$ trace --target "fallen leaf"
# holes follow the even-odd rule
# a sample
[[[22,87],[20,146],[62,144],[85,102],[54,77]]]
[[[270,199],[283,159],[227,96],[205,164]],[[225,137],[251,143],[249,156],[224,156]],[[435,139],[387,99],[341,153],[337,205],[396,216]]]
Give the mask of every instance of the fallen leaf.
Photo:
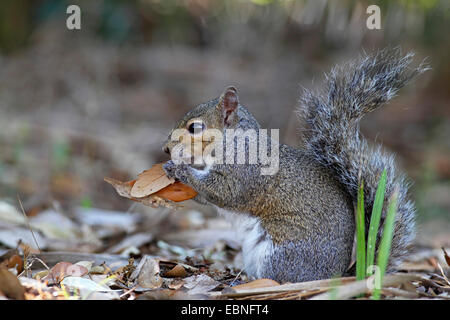
[[[88,273],[88,269],[82,265],[74,264],[66,268],[66,275],[69,276],[80,277]]]
[[[88,273],[88,269],[85,267],[81,265],[73,264],[69,262],[60,262],[55,265],[55,266],[51,268],[50,273],[44,279],[52,280],[58,283],[62,280],[67,276],[80,277]]]
[[[137,180],[135,180],[124,182],[111,178],[105,177],[104,180],[105,181],[109,183],[115,188],[117,193],[122,196],[124,197],[131,198],[131,189],[136,181]]]
[[[102,266],[95,266],[91,268],[90,273],[93,274],[103,274],[105,272],[105,268]]]
[[[123,212],[117,211],[107,210],[95,208],[83,208],[79,207],[74,210],[77,219],[81,222],[90,226],[94,226],[105,227],[129,231],[137,225],[141,220],[142,216],[138,214],[124,214]]]
[[[60,262],[51,268],[51,269],[48,275],[43,280],[55,281],[53,282],[58,283],[64,278],[65,274],[66,276],[65,270],[66,272],[67,267],[72,265],[72,263],[68,262]]]
[[[24,299],[25,289],[15,275],[10,272],[6,269],[0,268],[0,291],[4,293],[3,294],[9,298],[14,299]]]
[[[444,253],[445,260],[448,266],[450,267],[450,257],[446,251],[445,248],[442,247],[442,249]]]
[[[96,274],[98,275],[89,275],[89,279],[103,286],[107,286],[110,287],[116,284],[116,277],[105,274],[100,274],[102,275]]]
[[[15,268],[17,272],[18,275],[23,271],[24,267],[24,263],[22,259],[19,255],[13,255],[8,261],[7,267],[8,269]]]
[[[177,290],[181,288],[185,283],[185,281],[183,280],[178,279],[174,279],[168,284],[168,288],[173,290]]]
[[[0,256],[0,268],[4,267],[7,269],[15,268],[17,272],[17,274],[20,274],[23,270],[24,264],[22,258],[21,258],[17,249],[10,249]]]
[[[150,169],[145,171],[138,175],[138,178],[134,184],[131,189],[130,196],[137,198],[145,197],[154,193],[166,187],[175,182],[175,180],[167,177],[163,169],[163,164],[155,164]]]
[[[32,277],[35,279],[42,279],[46,277],[50,272],[50,270],[45,270],[38,272]]]
[[[89,294],[89,293],[98,291],[101,292],[113,292],[116,290],[113,290],[106,286],[101,285],[89,279],[78,277],[67,277],[62,280],[61,284],[73,289],[77,289],[81,291],[85,291],[81,294],[84,295]]]
[[[18,228],[13,228],[0,230],[0,243],[2,243],[8,247],[13,248],[17,247],[19,240],[28,245],[34,249],[38,249],[36,242],[38,243],[40,249],[44,249],[47,248],[47,239],[42,236],[39,232],[34,231],[34,238],[30,230],[31,229],[16,227]]]
[[[130,280],[132,281],[136,279],[138,285],[144,288],[154,289],[158,288],[162,285],[163,281],[159,274],[160,270],[159,266],[159,262],[154,258],[149,256],[142,257],[140,262],[136,268],[130,276]]]
[[[16,248],[14,249],[10,249],[3,252],[1,256],[0,254],[0,265],[6,265],[8,261],[12,256],[20,254],[19,253],[19,252]]]
[[[92,265],[93,265],[93,261],[78,261],[80,262],[76,262],[75,265],[84,267],[84,269],[85,267],[87,271],[86,273],[91,271]]]
[[[30,223],[34,230],[38,230],[45,236],[50,239],[68,239],[72,240],[78,238],[78,226],[70,219],[68,217],[57,211],[49,209],[41,212],[35,216],[30,218]]]
[[[143,245],[148,243],[153,240],[153,236],[151,233],[147,232],[142,232],[144,233],[139,233],[128,236],[117,244],[107,250],[106,252],[111,253],[119,254],[124,252],[127,249],[133,246],[134,247],[139,247]]]
[[[21,224],[25,224],[26,222],[24,215],[20,212],[13,206],[5,202],[1,201],[0,202],[0,221],[18,225]]]
[[[103,265],[104,262],[111,270],[115,270],[120,267],[128,264],[128,260],[118,255],[106,254],[89,253],[69,252],[43,252],[34,256],[44,261],[49,265],[55,265],[59,262],[64,261],[74,263],[81,261],[93,261],[94,265]]]
[[[184,277],[188,274],[187,273],[184,267],[178,264],[170,270],[164,274],[164,277],[174,278],[177,277]]]
[[[219,282],[204,274],[199,274],[201,275],[194,275],[190,277],[184,278],[185,283],[183,286],[188,289],[189,289],[188,294],[192,295],[205,293],[214,289],[221,284]]]

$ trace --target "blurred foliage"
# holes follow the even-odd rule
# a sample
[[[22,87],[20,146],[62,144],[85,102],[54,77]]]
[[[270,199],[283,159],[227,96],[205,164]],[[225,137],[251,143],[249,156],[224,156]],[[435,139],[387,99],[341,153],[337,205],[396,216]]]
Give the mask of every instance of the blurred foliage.
[[[288,142],[296,142],[297,122],[291,120],[295,101],[298,97],[297,83],[308,84],[336,62],[351,58],[364,49],[368,51],[388,45],[398,45],[417,53],[417,62],[426,57],[434,69],[416,82],[418,91],[399,96],[396,108],[374,114],[364,127],[366,136],[373,141],[383,129],[383,144],[400,156],[408,174],[416,181],[413,185],[419,216],[448,216],[449,164],[448,149],[449,115],[448,110],[450,70],[448,60],[450,49],[449,32],[450,0],[342,0],[1,0],[0,5],[0,61],[3,65],[0,75],[0,105],[2,118],[12,123],[4,114],[21,124],[12,133],[0,126],[0,194],[15,199],[18,187],[23,195],[50,194],[57,199],[70,200],[89,208],[93,203],[111,208],[127,204],[119,200],[112,203],[110,189],[102,189],[104,175],[130,178],[150,162],[143,154],[158,162],[159,138],[165,136],[172,121],[203,97],[211,97],[227,80],[246,87],[243,98],[264,126],[281,129]],[[151,130],[154,140],[141,147],[138,143],[122,149],[116,142],[109,144],[102,125],[126,146],[132,141],[140,142],[141,131],[133,135],[133,130]],[[365,25],[367,5],[376,4],[381,8],[382,30],[368,30]],[[81,31],[66,30],[67,8],[71,3],[81,6]],[[58,122],[64,124],[62,131],[53,130]],[[80,137],[70,137],[69,132],[76,132]],[[128,155],[130,163],[123,160]]]
[[[253,23],[252,17],[267,14],[268,9],[281,11],[287,21],[296,20],[294,9],[300,7],[305,9],[312,8],[308,21],[320,22],[336,10],[333,1],[279,0],[136,0],[106,0],[100,1],[78,0],[74,1],[58,0],[2,0],[0,7],[0,48],[5,53],[13,52],[27,44],[34,30],[46,22],[56,18],[63,20],[67,17],[66,9],[69,4],[78,4],[82,9],[82,29],[90,29],[102,39],[121,43],[133,41],[149,43],[156,39],[177,42],[186,42],[192,45],[207,45],[214,36],[214,26],[225,20],[240,19],[244,22]],[[423,45],[435,45],[442,40],[443,30],[448,30],[448,23],[450,12],[448,0],[444,0],[358,1],[340,1],[340,6],[345,7],[348,16],[362,4],[366,7],[371,4],[380,5],[383,20],[391,11],[399,17],[407,13],[409,17],[404,23],[402,36],[413,35],[420,38]],[[414,20],[415,28],[409,28],[412,22],[410,18]],[[310,5],[315,1],[317,5]],[[315,14],[319,17],[310,17]]]
[[[0,6],[0,47],[5,52],[10,52],[24,45],[31,33],[33,27],[31,21],[30,13],[31,11],[32,1],[22,0],[3,0]]]
[[[56,170],[63,170],[68,164],[70,160],[70,146],[67,142],[63,140],[58,140],[60,141],[55,141],[53,145],[53,160],[54,166]]]

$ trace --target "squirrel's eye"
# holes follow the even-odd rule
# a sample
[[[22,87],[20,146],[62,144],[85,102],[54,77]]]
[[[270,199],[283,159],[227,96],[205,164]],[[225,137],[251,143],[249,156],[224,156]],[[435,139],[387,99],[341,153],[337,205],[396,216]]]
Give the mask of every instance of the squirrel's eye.
[[[190,134],[196,134],[201,132],[204,131],[205,127],[204,123],[200,122],[194,122],[189,125],[188,130]]]

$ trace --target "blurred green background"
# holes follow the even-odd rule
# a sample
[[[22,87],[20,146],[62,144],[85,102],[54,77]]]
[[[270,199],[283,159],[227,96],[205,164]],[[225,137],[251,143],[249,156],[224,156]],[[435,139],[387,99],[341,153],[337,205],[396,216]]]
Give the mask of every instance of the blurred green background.
[[[412,180],[412,195],[417,203],[420,221],[433,223],[437,229],[450,220],[450,107],[450,42],[449,32],[450,2],[446,0],[352,1],[301,0],[296,1],[244,0],[214,1],[210,0],[72,1],[42,0],[1,0],[0,12],[0,199],[16,204],[20,193],[28,214],[42,210],[56,201],[68,209],[80,205],[127,211],[130,202],[120,198],[103,181],[104,176],[127,180],[156,162],[165,160],[161,145],[174,123],[188,110],[197,104],[218,96],[227,85],[234,84],[239,90],[241,102],[251,110],[264,127],[281,129],[282,142],[298,145],[299,124],[293,114],[302,87],[318,88],[325,73],[336,63],[353,58],[364,50],[369,52],[389,45],[416,52],[416,64],[426,59],[433,68],[405,89],[385,108],[367,117],[361,128],[369,141],[376,141],[397,154],[397,159]],[[366,9],[372,3],[381,7],[382,30],[366,29]],[[66,8],[71,3],[81,7],[81,30],[68,30]]]

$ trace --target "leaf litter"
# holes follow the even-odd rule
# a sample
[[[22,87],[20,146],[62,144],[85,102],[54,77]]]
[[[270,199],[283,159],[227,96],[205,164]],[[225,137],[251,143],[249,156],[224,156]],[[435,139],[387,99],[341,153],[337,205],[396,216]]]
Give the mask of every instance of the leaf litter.
[[[286,300],[299,299],[370,299],[370,292],[365,281],[356,281],[354,277],[321,280],[299,283],[287,283],[281,284],[269,279],[248,279],[243,270],[239,269],[241,258],[239,251],[240,247],[228,222],[214,216],[199,216],[192,205],[186,210],[175,202],[190,199],[196,195],[182,186],[179,190],[176,182],[164,176],[161,164],[138,175],[138,179],[126,182],[105,178],[120,195],[151,208],[137,212],[114,211],[94,208],[78,207],[69,212],[58,208],[49,208],[36,212],[26,219],[13,206],[0,203],[0,244],[7,249],[0,255],[0,296],[9,299],[211,299],[259,300],[276,299]],[[450,271],[448,249],[422,244],[399,268],[399,272],[387,275],[382,292],[384,299],[450,299],[450,285],[448,280]],[[34,238],[28,228],[33,228]]]

